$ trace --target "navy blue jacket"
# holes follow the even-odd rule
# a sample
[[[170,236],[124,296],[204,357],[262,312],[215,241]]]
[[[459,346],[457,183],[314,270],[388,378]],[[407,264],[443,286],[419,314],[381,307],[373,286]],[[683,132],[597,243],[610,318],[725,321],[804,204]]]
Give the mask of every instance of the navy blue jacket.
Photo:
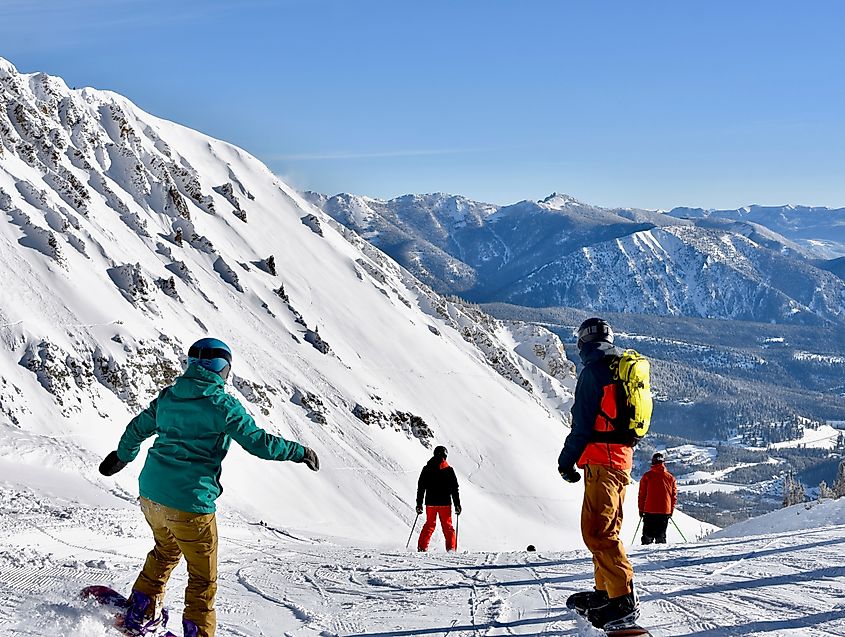
[[[570,432],[566,439],[558,461],[559,468],[564,469],[571,468],[575,466],[593,436],[596,420],[600,410],[604,387],[614,381],[606,357],[620,356],[622,352],[611,344],[602,342],[585,343],[580,353],[584,366],[577,380],[573,405],[571,409],[572,423]]]

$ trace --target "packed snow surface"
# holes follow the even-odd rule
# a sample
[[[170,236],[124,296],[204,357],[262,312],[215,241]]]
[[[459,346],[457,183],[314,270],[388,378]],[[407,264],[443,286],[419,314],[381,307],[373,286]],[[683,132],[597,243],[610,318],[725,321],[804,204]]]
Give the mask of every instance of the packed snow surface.
[[[439,546],[426,555],[404,550],[405,533],[392,548],[376,548],[293,533],[228,513],[220,516],[219,636],[249,637],[288,635],[333,637],[553,635],[601,636],[564,607],[568,594],[592,587],[592,563],[586,550],[555,552],[538,542],[537,552],[465,551],[447,555]],[[634,566],[642,610],[641,622],[658,637],[683,636],[845,635],[845,568],[840,563],[845,544],[845,500],[813,509],[815,515],[798,514],[798,506],[761,518],[761,527],[740,528],[736,536],[683,543],[672,527],[667,546],[631,546],[633,534],[626,528],[625,537]],[[0,635],[34,635],[76,637],[117,637],[107,610],[76,598],[79,590],[88,584],[105,584],[127,592],[152,541],[136,506],[90,488],[80,479],[55,488],[49,497],[2,486],[0,526],[4,544],[0,556]],[[171,625],[179,625],[186,574],[182,564],[173,574],[166,601],[172,613]],[[69,501],[61,494],[75,491],[91,501]],[[460,540],[481,541],[462,530]],[[839,525],[817,528],[829,519]]]
[[[718,538],[739,538],[767,533],[772,529],[777,529],[784,532],[802,532],[820,527],[845,525],[845,498],[809,502],[792,506],[740,522],[725,529],[714,533],[711,537]]]

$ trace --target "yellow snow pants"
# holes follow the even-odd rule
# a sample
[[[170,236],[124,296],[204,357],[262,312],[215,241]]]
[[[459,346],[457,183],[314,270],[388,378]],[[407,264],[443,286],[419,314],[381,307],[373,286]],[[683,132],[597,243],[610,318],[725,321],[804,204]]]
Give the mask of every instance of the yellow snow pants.
[[[593,557],[596,589],[607,591],[608,596],[612,598],[624,595],[633,591],[633,568],[625,552],[623,542],[619,537],[623,518],[623,505],[626,488],[631,479],[628,472],[599,465],[589,464],[584,467],[585,488],[581,519],[582,538]]]
[[[141,509],[154,534],[155,546],[148,555],[143,569],[132,588],[150,596],[156,603],[156,608],[161,605],[169,576],[183,554],[187,560],[188,581],[185,596],[184,619],[192,621],[198,628],[198,637],[213,637],[216,630],[216,617],[214,603],[217,587],[217,560],[218,538],[215,514],[200,514],[187,512],[162,505],[142,497]]]

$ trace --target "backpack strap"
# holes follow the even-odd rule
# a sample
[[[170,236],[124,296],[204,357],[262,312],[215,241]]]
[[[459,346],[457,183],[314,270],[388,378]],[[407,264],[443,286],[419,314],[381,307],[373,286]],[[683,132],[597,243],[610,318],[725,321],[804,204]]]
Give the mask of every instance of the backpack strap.
[[[597,416],[605,419],[610,425],[612,429],[608,431],[601,431],[593,430],[590,441],[595,442],[631,445],[631,432],[627,425],[628,419],[625,414],[625,409],[627,400],[622,381],[619,377],[619,364],[621,357],[612,355],[608,357],[607,363],[611,376],[614,398],[616,406],[616,417],[611,417],[600,404]],[[624,426],[619,425],[624,422]]]

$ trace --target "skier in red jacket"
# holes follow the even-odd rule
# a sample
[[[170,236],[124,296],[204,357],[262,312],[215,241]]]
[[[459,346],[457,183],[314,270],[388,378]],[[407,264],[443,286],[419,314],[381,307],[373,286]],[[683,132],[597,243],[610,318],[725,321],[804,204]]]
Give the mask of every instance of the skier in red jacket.
[[[665,467],[663,454],[659,452],[653,455],[650,469],[643,476],[639,484],[639,496],[638,500],[640,516],[643,520],[643,527],[642,544],[665,543],[668,524],[677,503],[677,489],[675,477]]]

